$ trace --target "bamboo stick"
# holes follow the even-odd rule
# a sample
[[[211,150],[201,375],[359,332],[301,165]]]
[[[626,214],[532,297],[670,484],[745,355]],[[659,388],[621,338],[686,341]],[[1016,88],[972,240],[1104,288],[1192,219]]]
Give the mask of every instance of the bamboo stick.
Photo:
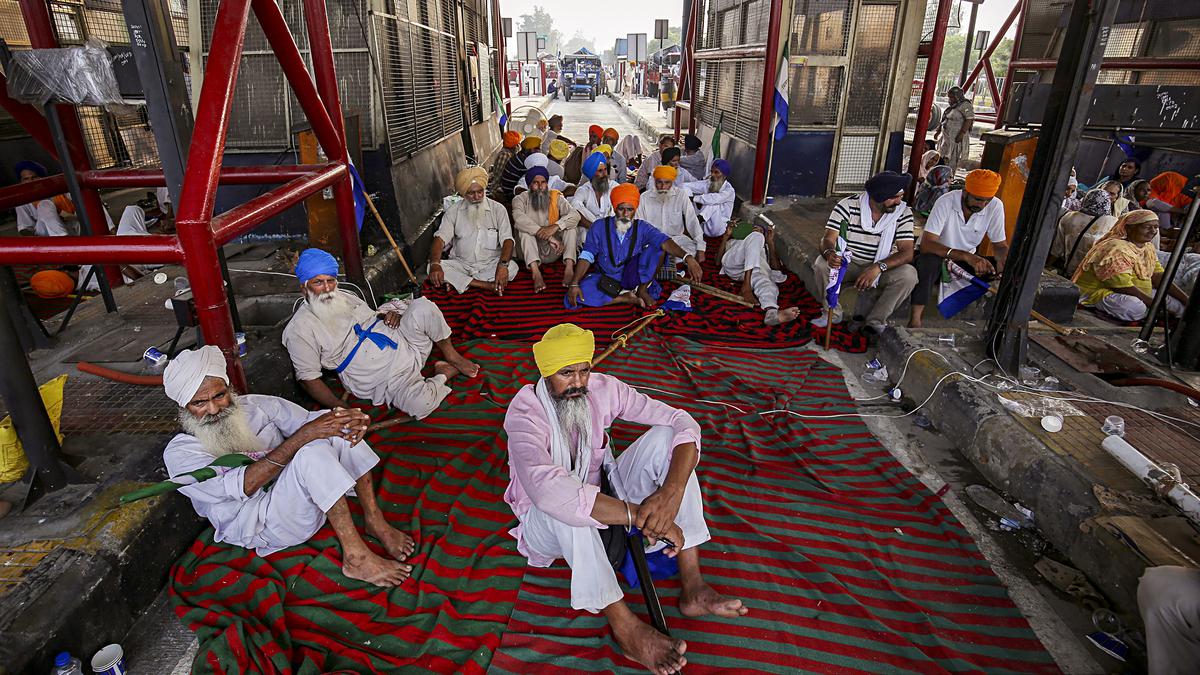
[[[680,278],[680,283],[686,284],[700,291],[718,298],[723,299],[750,308],[756,307],[756,304],[748,301],[744,298],[740,296],[698,281],[692,281],[686,278]]]
[[[631,337],[642,330],[647,326],[655,319],[664,315],[664,311],[660,309],[644,318],[636,325],[628,331],[616,337],[610,345],[599,355],[592,360],[593,367],[604,360],[619,348],[625,346]]]
[[[403,253],[396,242],[375,206],[370,196],[364,192],[367,204],[389,242],[396,253],[408,276],[410,282],[416,285],[417,280],[412,270],[406,260]]]
[[[824,348],[827,352],[830,348],[831,337],[833,328],[833,308],[828,306],[826,313],[826,323],[824,343]]]

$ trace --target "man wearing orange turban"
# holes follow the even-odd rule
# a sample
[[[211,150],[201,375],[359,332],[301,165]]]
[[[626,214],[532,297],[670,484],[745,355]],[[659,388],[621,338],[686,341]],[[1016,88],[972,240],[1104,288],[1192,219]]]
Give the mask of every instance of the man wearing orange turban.
[[[488,173],[488,183],[493,186],[493,191],[497,193],[501,192],[500,187],[505,169],[515,155],[520,152],[521,134],[515,131],[508,131],[503,134],[503,146],[497,153]]]
[[[604,128],[594,124],[588,127],[588,142],[584,150],[583,156],[587,157],[591,155],[599,145],[603,143]]]
[[[643,308],[653,307],[662,291],[655,277],[663,251],[684,261],[693,280],[699,280],[702,275],[700,264],[692,254],[686,252],[668,236],[648,222],[635,218],[641,196],[633,184],[627,183],[611,189],[611,201],[615,214],[594,222],[589,229],[583,248],[578,257],[573,278],[564,301],[566,308],[573,309],[581,306],[602,306],[610,304],[630,304]]]
[[[909,328],[920,328],[922,313],[935,284],[940,281],[944,264],[952,263],[973,274],[987,280],[1003,271],[1009,248],[1006,239],[1004,207],[1002,201],[994,198],[1002,182],[998,173],[984,169],[977,169],[967,175],[965,189],[951,191],[937,199],[929,214],[920,243],[920,253],[913,262],[918,274],[918,282],[912,293]],[[994,257],[980,257],[975,252],[985,236],[991,241]]]
[[[75,290],[76,280],[61,270],[41,270],[30,277],[30,285],[35,294],[40,298],[51,299],[65,297]]]

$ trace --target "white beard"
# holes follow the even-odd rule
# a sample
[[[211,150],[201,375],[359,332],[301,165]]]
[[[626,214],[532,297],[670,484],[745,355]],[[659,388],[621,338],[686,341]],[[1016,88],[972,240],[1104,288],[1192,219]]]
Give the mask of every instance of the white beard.
[[[346,295],[336,290],[322,294],[306,293],[306,300],[310,309],[321,322],[333,326],[341,326],[353,321],[354,305]]]
[[[618,233],[623,235],[630,230],[633,221],[630,219],[624,219],[618,218],[616,221],[616,228]]]
[[[561,431],[569,447],[574,450],[578,447],[579,440],[585,436],[591,424],[591,411],[588,396],[584,395],[573,398],[553,399]],[[576,452],[572,452],[572,457],[576,456]]]
[[[670,192],[670,188],[666,189],[656,189],[657,194],[661,196],[667,196]]]
[[[709,193],[716,193],[720,191],[724,184],[726,179],[722,177],[723,178],[710,178],[709,185]]]
[[[264,449],[263,444],[251,430],[245,409],[241,408],[234,393],[229,391],[230,404],[219,413],[199,419],[181,406],[179,413],[179,422],[184,432],[196,438],[207,453],[215,457],[237,453],[246,454]]]
[[[468,217],[473,226],[477,227],[481,226],[485,214],[483,201],[476,203],[469,203],[468,201],[467,210]]]
[[[540,213],[548,213],[550,201],[550,195],[548,190],[530,190],[530,204],[534,211]]]

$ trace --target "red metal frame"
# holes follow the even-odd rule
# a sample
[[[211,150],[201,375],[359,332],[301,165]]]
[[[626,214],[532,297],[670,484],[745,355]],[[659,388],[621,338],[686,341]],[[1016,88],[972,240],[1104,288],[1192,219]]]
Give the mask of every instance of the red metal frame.
[[[961,87],[965,90],[969,89],[985,66],[990,70],[990,58],[1003,40],[1012,24],[1022,12],[1022,2],[1018,1],[1000,28],[996,32],[989,45]]]
[[[219,247],[325,187],[333,187],[346,271],[352,280],[363,279],[344,126],[324,0],[304,0],[308,37],[316,79],[311,78],[278,6],[268,0],[222,0],[217,8],[212,43],[201,91],[176,218],[178,235],[56,237],[0,237],[0,264],[92,264],[183,263],[191,280],[199,325],[206,343],[219,346],[225,354],[232,384],[245,392],[247,388],[233,335],[233,325],[220,269]],[[221,167],[251,5],[330,163],[320,165]],[[165,186],[161,170],[91,170],[74,108],[60,105],[64,134],[71,150],[70,162],[59,161],[80,180],[91,221],[106,227],[97,188]],[[19,0],[33,48],[56,47],[45,0]],[[0,190],[0,208],[63,192],[66,177],[58,175]],[[0,104],[40,143],[53,153],[53,144],[47,124],[36,109],[9,99],[0,86]],[[221,184],[271,184],[283,184],[214,218],[216,188]]]
[[[1028,0],[1018,0],[1019,17],[1017,23],[1017,30],[1013,43],[1009,65],[1006,71],[1006,76],[1002,91],[1001,98],[996,101],[996,118],[994,122],[994,128],[999,128],[1003,123],[1006,105],[1011,90],[1013,75],[1012,62],[1020,53],[1027,12]]]
[[[909,172],[914,177],[908,193],[911,200],[915,195],[921,159],[928,130],[928,125],[937,84],[937,80],[948,24],[951,0],[940,0],[935,19],[934,32],[931,39],[930,48],[923,84],[923,89],[912,141]]]
[[[764,77],[761,95],[760,116],[757,137],[753,183],[751,193],[751,203],[761,205],[765,200],[768,176],[768,170],[772,140],[772,129],[774,101],[774,94],[780,63],[779,55],[780,35],[783,31],[782,20],[783,0],[772,0],[770,9],[768,37],[765,54]]]

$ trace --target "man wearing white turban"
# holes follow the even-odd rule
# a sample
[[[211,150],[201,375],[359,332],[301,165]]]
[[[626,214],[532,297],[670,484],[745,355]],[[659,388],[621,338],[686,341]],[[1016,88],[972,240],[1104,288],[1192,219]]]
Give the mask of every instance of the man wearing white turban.
[[[441,287],[448,283],[460,294],[471,288],[489,289],[502,296],[507,285],[518,273],[518,265],[512,260],[515,243],[510,218],[504,206],[486,196],[487,174],[481,167],[469,167],[459,172],[455,180],[456,188],[464,199],[445,211],[431,247],[428,280],[432,286]],[[448,249],[449,255],[443,258],[443,253]]]
[[[182,352],[168,364],[163,376],[165,393],[179,405],[179,420],[183,431],[170,441],[163,452],[167,473],[173,478],[207,467],[220,457],[236,454],[245,455],[245,463],[235,468],[219,468],[216,478],[183,486],[179,491],[190,499],[197,513],[214,525],[214,540],[254,550],[262,556],[308,541],[328,520],[342,548],[342,569],[345,576],[382,586],[397,586],[411,574],[412,566],[403,562],[415,549],[412,538],[389,525],[377,502],[371,471],[379,459],[362,439],[370,419],[354,408],[309,412],[284,399],[271,396],[237,394],[229,384],[224,356],[216,346],[208,346]],[[354,525],[346,499],[347,494],[359,497],[368,534],[379,540],[389,557],[385,558],[371,551]]]

